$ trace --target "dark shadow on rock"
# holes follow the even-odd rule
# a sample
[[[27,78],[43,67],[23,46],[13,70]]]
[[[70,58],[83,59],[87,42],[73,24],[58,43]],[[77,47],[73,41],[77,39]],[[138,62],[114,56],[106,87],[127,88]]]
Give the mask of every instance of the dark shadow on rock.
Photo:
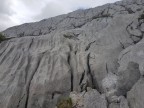
[[[122,71],[118,72],[118,90],[117,94],[118,96],[121,95],[126,95],[127,92],[132,88],[135,83],[139,80],[140,76],[139,64],[134,62],[129,62],[126,70],[124,71]]]

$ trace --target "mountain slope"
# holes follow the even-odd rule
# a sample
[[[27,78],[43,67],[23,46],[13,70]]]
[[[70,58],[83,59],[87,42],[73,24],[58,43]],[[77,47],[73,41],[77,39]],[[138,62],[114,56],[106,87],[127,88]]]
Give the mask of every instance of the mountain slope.
[[[93,88],[93,90],[88,90],[84,95],[84,100],[82,108],[141,108],[144,106],[143,99],[144,95],[140,89],[144,89],[143,85],[144,67],[144,38],[143,40],[144,32],[144,0],[124,0],[111,4],[107,4],[103,6],[85,10],[78,10],[69,14],[63,15],[33,23],[24,24],[10,28],[2,32],[9,39],[0,43],[0,108],[55,108],[57,101],[65,96],[69,96],[70,92],[76,91],[79,94],[74,94],[70,95],[73,100],[73,95],[79,95],[85,91],[87,87]],[[95,101],[97,96],[100,97],[100,102]],[[139,97],[135,96],[136,93]]]

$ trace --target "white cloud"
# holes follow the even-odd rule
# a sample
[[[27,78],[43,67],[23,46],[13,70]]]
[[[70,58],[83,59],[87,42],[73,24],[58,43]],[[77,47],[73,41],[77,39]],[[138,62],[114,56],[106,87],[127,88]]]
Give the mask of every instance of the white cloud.
[[[8,15],[0,15],[0,31],[3,30],[8,27],[15,25],[15,23],[13,23],[13,20],[12,22]]]
[[[33,19],[38,20],[39,20],[51,17],[56,16],[58,15],[67,13],[72,11],[74,10],[70,9],[70,7],[66,5],[64,6],[65,5],[60,3],[60,2],[52,1],[54,2],[50,2],[45,5],[42,9],[40,13],[33,17]]]
[[[67,13],[75,10],[79,8],[89,8],[94,7],[108,3],[111,3],[119,0],[0,0],[1,4],[0,3],[0,30],[4,29],[11,26],[28,22],[31,22],[40,20],[51,17],[56,16],[58,15]],[[2,17],[7,17],[5,20],[1,18]]]
[[[36,20],[40,20],[46,18],[52,17],[58,15],[63,14],[76,10],[80,8],[85,8],[83,9],[90,8],[102,5],[108,3],[112,3],[117,1],[119,0],[60,0],[62,1],[58,0],[51,0],[51,3],[50,0],[49,1],[43,8],[40,13],[41,14],[39,14],[35,17],[33,18]]]

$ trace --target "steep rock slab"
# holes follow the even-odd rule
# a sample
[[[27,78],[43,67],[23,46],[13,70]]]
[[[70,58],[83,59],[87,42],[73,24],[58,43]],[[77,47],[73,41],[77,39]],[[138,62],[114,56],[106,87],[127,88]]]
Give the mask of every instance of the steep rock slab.
[[[61,39],[57,38],[58,43],[53,43],[51,39],[55,39],[48,35],[41,37],[26,37],[13,39],[3,43],[0,45],[4,46],[1,53],[1,80],[1,103],[2,107],[8,106],[9,107],[22,107],[32,108],[47,107],[51,108],[54,107],[58,98],[59,97],[66,94],[68,95],[70,91],[76,90],[80,92],[81,84],[85,84],[89,83],[89,86],[92,86],[92,80],[91,76],[89,72],[88,64],[89,60],[89,53],[84,52],[75,50],[76,46],[77,46],[76,42],[70,43],[66,38],[62,37]]]
[[[0,43],[0,107],[3,108],[54,108],[55,105],[58,99],[64,95],[68,95],[72,91],[84,91],[87,87],[91,87],[97,89],[101,93],[103,92],[102,87],[102,80],[106,77],[108,73],[112,72],[113,74],[117,74],[124,66],[126,67],[122,69],[126,69],[129,62],[125,62],[123,57],[118,60],[119,54],[132,46],[137,46],[142,40],[143,35],[142,31],[144,26],[139,26],[140,22],[138,20],[142,13],[143,7],[143,1],[137,0],[132,0],[128,1],[126,0],[121,2],[117,2],[113,4],[110,4],[95,8],[86,10],[80,10],[70,13],[66,15],[62,15],[57,17],[48,19],[35,23],[25,24],[18,26],[10,28],[3,32],[7,37],[12,37],[14,38]],[[126,60],[131,62],[131,57],[130,59]],[[143,68],[141,68],[140,71],[142,73]],[[118,68],[120,63],[120,68]]]

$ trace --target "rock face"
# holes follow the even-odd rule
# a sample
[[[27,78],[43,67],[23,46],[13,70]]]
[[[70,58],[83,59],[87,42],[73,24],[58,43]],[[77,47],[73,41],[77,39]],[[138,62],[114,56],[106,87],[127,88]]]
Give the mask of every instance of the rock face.
[[[138,80],[144,76],[144,38],[143,40],[144,32],[144,0],[124,0],[111,4],[107,4],[103,6],[85,10],[78,10],[71,13],[43,20],[39,22],[25,24],[10,28],[2,32],[9,39],[0,43],[0,108],[55,108],[58,99],[64,96],[69,96],[70,92],[75,91],[79,93],[86,91],[85,103],[87,103],[85,108],[96,108],[100,105],[100,108],[144,108],[143,101],[144,103],[143,94],[143,81]],[[94,100],[98,100],[96,96],[101,97],[105,97],[108,101],[108,103],[102,98],[104,105],[103,107]],[[95,91],[89,92],[86,90],[90,87],[96,90]]]
[[[133,87],[127,94],[127,98],[130,106],[130,108],[142,108],[144,105],[144,100],[143,102],[144,98],[144,91],[143,93],[144,87],[144,78],[141,78]]]
[[[72,92],[70,95],[71,98],[73,102],[73,107],[78,108],[107,108],[107,103],[105,97],[101,95],[100,94],[97,90],[91,89],[86,92],[78,93],[76,93]]]

